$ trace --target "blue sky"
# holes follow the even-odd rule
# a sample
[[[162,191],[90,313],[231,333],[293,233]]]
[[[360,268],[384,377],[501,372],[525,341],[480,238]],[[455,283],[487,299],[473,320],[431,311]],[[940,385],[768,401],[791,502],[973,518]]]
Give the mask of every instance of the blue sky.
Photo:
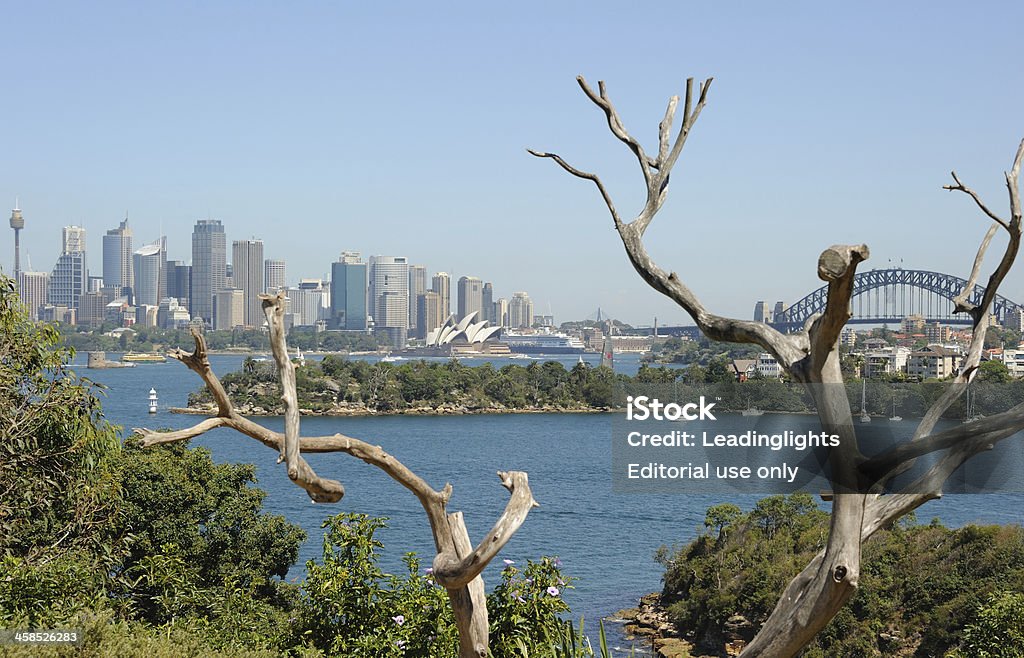
[[[648,232],[649,250],[664,267],[677,270],[714,311],[748,318],[757,299],[794,301],[819,285],[814,273],[818,253],[832,243],[866,242],[874,254],[865,268],[903,265],[965,275],[986,224],[966,197],[941,191],[953,168],[995,207],[1007,213],[1002,177],[1024,132],[1020,27],[1024,9],[1013,3],[539,3],[3,3],[0,8],[4,37],[0,42],[0,209],[19,198],[27,222],[21,242],[35,269],[50,270],[57,255],[62,225],[86,226],[93,274],[101,274],[101,236],[128,212],[139,245],[165,231],[171,259],[190,260],[190,229],[198,218],[221,218],[230,239],[264,239],[267,256],[287,259],[289,280],[324,274],[342,250],[405,256],[429,268],[493,280],[497,296],[523,289],[560,321],[591,315],[598,306],[631,323],[683,323],[685,314],[644,285],[628,264],[596,189],[525,153],[527,147],[558,152],[577,166],[601,174],[624,215],[639,208],[644,190],[635,163],[576,85],[575,75],[605,80],[627,127],[650,148],[669,95],[683,92],[685,77],[715,77],[710,99],[673,176],[669,202]],[[1024,274],[1017,270],[1002,288],[1009,298],[1024,302]],[[5,228],[0,244],[0,267],[12,270],[13,235]]]

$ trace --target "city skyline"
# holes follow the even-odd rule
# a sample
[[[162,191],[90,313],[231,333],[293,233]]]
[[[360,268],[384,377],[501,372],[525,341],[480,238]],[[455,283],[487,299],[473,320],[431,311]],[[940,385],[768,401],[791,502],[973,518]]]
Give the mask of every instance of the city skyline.
[[[793,302],[819,286],[814,265],[820,250],[834,243],[868,243],[873,254],[862,270],[897,264],[965,276],[985,221],[968,199],[942,192],[952,168],[998,212],[1006,213],[1002,176],[1024,131],[1018,106],[1024,91],[1006,81],[1006,68],[1018,59],[1013,25],[1024,15],[1021,7],[983,4],[966,11],[953,4],[712,8],[660,3],[646,9],[603,3],[462,8],[442,16],[410,3],[391,13],[370,7],[251,7],[226,3],[213,7],[65,7],[59,22],[38,6],[9,6],[2,13],[19,27],[0,47],[11,67],[0,73],[0,84],[18,91],[19,101],[4,108],[11,131],[0,143],[7,155],[0,164],[0,203],[20,206],[26,224],[20,234],[21,270],[50,271],[58,256],[56,237],[63,226],[79,225],[91,233],[93,275],[99,275],[99,239],[128,213],[138,241],[168,235],[168,259],[191,262],[187,236],[197,218],[219,218],[232,240],[260,236],[267,256],[288,262],[288,283],[326,275],[341,249],[357,249],[365,254],[400,254],[435,271],[493,281],[503,297],[527,289],[539,314],[552,310],[559,320],[582,319],[599,307],[630,324],[689,324],[686,314],[641,282],[626,260],[596,189],[526,154],[527,147],[558,152],[576,166],[600,174],[624,216],[639,207],[640,181],[630,153],[609,134],[602,115],[579,91],[573,78],[604,79],[626,125],[650,150],[668,96],[682,92],[685,78],[715,76],[709,102],[682,156],[665,209],[647,234],[650,251],[662,266],[676,270],[713,311],[746,319],[755,300]],[[0,242],[0,268],[12,274],[14,230]],[[1002,292],[1024,302],[1024,274],[1014,270]],[[634,35],[641,32],[650,48],[637,48]],[[680,23],[702,26],[683,35]]]

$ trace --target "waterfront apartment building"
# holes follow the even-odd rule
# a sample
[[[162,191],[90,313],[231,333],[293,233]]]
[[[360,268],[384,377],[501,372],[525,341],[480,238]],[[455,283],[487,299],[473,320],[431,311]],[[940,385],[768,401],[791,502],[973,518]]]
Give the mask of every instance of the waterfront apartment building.
[[[370,302],[372,306],[375,332],[386,334],[394,349],[404,349],[408,335],[409,297],[409,265],[406,257],[377,255],[370,258],[369,267]]]
[[[259,297],[264,291],[264,273],[265,265],[263,240],[246,240],[234,241],[232,252],[233,257],[232,264],[233,282],[234,288],[243,290],[244,303],[243,324],[248,327],[261,327],[265,321],[265,317]]]
[[[450,302],[451,294],[451,278],[449,274],[445,272],[438,272],[433,276],[431,289],[439,295],[439,300],[441,309],[442,323],[448,318],[451,313],[451,306]]]
[[[126,217],[117,228],[108,230],[102,239],[103,276],[104,286],[114,292],[115,297],[128,296],[134,288],[133,239],[133,233]]]
[[[482,314],[483,288],[483,284],[482,280],[476,277],[464,276],[458,280],[458,318],[460,321],[472,313],[476,312],[479,318]]]
[[[509,326],[509,301],[505,298],[498,298],[493,304],[493,309],[492,313],[494,320],[492,321],[492,325],[505,327]]]
[[[509,303],[508,318],[508,326],[512,328],[528,328],[532,326],[533,312],[533,303],[526,292],[514,292],[512,298]]]
[[[347,251],[342,253],[337,262],[332,263],[330,293],[330,323],[333,328],[352,331],[365,331],[368,327],[367,293],[368,289],[368,269],[359,252]]]
[[[197,220],[192,235],[192,282],[189,312],[193,319],[200,318],[208,324],[213,325],[213,295],[226,287],[227,266],[226,259],[226,236],[220,220]]]

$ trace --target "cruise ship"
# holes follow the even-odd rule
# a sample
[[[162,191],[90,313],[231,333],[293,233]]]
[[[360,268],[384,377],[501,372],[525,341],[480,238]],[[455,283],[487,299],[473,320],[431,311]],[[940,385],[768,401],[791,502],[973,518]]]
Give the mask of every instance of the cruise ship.
[[[577,338],[558,333],[522,334],[503,333],[498,340],[508,345],[510,352],[524,354],[579,354],[585,352],[585,347],[582,341]]]

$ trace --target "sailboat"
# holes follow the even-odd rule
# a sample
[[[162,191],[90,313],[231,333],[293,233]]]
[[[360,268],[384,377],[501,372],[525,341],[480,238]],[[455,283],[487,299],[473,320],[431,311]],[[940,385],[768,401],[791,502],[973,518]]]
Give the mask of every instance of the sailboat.
[[[889,420],[892,421],[901,421],[902,417],[896,414],[896,402],[895,387],[893,390],[893,398],[892,409],[893,407],[892,415]]]
[[[866,409],[866,378],[862,382],[862,393],[860,422],[865,423],[871,422],[871,418]]]

